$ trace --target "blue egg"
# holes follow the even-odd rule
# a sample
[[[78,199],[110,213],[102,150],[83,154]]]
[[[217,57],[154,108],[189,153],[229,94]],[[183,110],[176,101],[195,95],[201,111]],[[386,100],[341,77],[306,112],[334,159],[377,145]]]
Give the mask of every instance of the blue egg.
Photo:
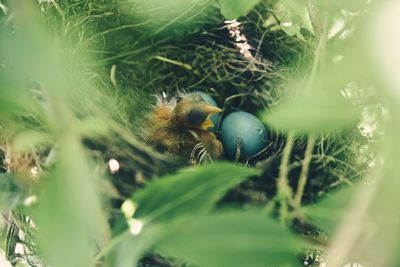
[[[203,92],[197,91],[195,91],[190,94],[192,94],[201,96],[207,103],[213,106],[216,106],[217,108],[217,104],[216,101],[208,94]],[[214,127],[209,128],[208,131],[215,132],[217,129],[218,124],[221,114],[219,113],[211,116],[211,120],[214,125]]]
[[[223,145],[226,156],[233,161],[236,157],[238,140],[240,145],[240,161],[246,160],[250,157],[255,155],[265,148],[267,144],[267,132],[265,127],[257,117],[247,112],[237,111],[230,114],[223,119],[220,130],[221,130],[220,139]]]

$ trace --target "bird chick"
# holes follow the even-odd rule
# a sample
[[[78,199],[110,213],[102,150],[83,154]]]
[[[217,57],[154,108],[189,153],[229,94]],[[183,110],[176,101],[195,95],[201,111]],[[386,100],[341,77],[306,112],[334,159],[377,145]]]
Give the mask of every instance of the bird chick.
[[[157,104],[147,120],[149,125],[148,134],[145,139],[146,142],[160,150],[167,151],[174,154],[190,159],[196,163],[210,161],[221,157],[223,150],[222,144],[216,137],[214,133],[207,131],[207,129],[214,126],[210,119],[213,114],[221,112],[220,108],[209,105],[200,95],[187,95],[182,97],[177,97],[175,101]]]

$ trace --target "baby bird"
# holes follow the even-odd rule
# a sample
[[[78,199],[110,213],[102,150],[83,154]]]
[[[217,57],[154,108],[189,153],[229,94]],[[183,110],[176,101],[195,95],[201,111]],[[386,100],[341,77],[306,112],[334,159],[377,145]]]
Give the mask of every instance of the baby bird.
[[[214,133],[207,131],[207,129],[214,126],[210,119],[213,114],[221,112],[220,108],[210,105],[199,95],[187,95],[182,97],[178,97],[170,102],[159,101],[147,118],[147,135],[144,137],[146,142],[159,150],[166,151],[189,159],[196,163],[200,163],[220,158],[223,152],[223,148],[221,143],[216,137]]]

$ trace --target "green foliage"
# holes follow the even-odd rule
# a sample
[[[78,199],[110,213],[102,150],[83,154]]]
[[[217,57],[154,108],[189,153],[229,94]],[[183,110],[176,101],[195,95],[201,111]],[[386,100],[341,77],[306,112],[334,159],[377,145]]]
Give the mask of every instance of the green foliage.
[[[237,166],[231,163],[218,163],[200,168],[191,168],[180,171],[178,174],[166,177],[153,182],[144,189],[137,192],[133,197],[134,202],[138,203],[138,208],[135,213],[135,217],[147,220],[160,222],[175,220],[183,218],[193,218],[193,216],[200,216],[205,212],[209,211],[213,206],[228,190],[242,181],[247,177],[258,174],[254,169]]]
[[[37,221],[38,228],[37,239],[41,250],[47,262],[55,266],[91,266],[91,255],[94,255],[95,244],[103,244],[109,238],[108,227],[105,220],[104,211],[98,197],[96,188],[94,184],[96,181],[91,172],[88,164],[84,161],[85,157],[79,143],[72,139],[63,141],[59,154],[61,160],[45,179],[39,198],[39,204],[34,214]]]
[[[14,208],[20,204],[21,199],[23,196],[18,187],[15,183],[15,179],[16,179],[14,175],[4,174],[0,176],[0,209],[2,210],[8,208]]]
[[[1,58],[5,60],[5,68],[8,74],[7,78],[13,83],[21,82],[21,91],[28,97],[34,89],[43,99],[45,112],[37,111],[44,115],[45,125],[45,134],[41,134],[37,131],[26,131],[23,137],[21,133],[15,140],[18,144],[14,144],[16,151],[25,150],[28,145],[34,146],[46,140],[53,139],[57,144],[57,164],[51,168],[41,181],[41,188],[33,193],[38,194],[38,200],[39,204],[29,211],[29,215],[33,216],[38,229],[34,234],[34,238],[45,261],[55,266],[90,266],[96,244],[103,244],[108,236],[108,227],[104,213],[95,183],[94,175],[91,171],[81,143],[81,136],[78,130],[80,120],[74,113],[73,94],[77,89],[65,73],[68,60],[64,55],[64,49],[52,39],[48,35],[38,20],[39,15],[36,8],[33,4],[20,5],[16,3],[14,10],[20,30],[15,34],[6,33],[2,39]],[[29,88],[27,84],[31,80],[39,84],[39,88]],[[13,95],[14,91],[6,84],[2,89]],[[15,105],[11,105],[10,110],[15,113]],[[31,108],[26,111],[35,112]]]
[[[220,6],[221,12],[221,13],[226,19],[230,20],[237,19],[245,15],[252,9],[261,1],[259,0],[218,0]]]
[[[113,266],[132,266],[128,264],[136,262],[142,254],[152,246],[158,243],[159,240],[170,236],[169,232],[174,232],[184,223],[195,221],[204,216],[212,210],[219,199],[231,188],[249,176],[258,174],[256,170],[249,168],[241,167],[231,163],[219,163],[211,165],[188,168],[180,171],[176,174],[161,178],[154,181],[149,184],[143,189],[133,195],[133,200],[138,206],[134,214],[134,219],[143,224],[143,229],[138,236],[124,236],[124,234],[116,238],[122,238],[123,242],[120,244],[112,257]],[[131,244],[140,243],[137,247],[126,256],[125,251],[131,249]]]
[[[354,0],[352,1],[340,0],[338,1],[318,1],[321,6],[332,12],[346,10],[353,12],[357,12],[363,10],[367,7],[368,1],[369,0]]]
[[[301,240],[292,233],[277,222],[270,218],[264,218],[259,210],[250,212],[234,212],[205,216],[193,222],[182,227],[167,239],[161,241],[157,245],[162,251],[177,258],[186,259],[193,263],[206,267],[213,266],[218,266],[222,267],[229,266],[300,266],[299,260],[295,256],[303,246]]]
[[[304,0],[299,1],[293,0],[283,0],[278,2],[274,8],[274,16],[270,18],[270,19],[265,26],[266,26],[276,20],[279,24],[281,29],[290,36],[295,36],[301,40],[305,42],[306,40],[303,34],[302,30],[306,30],[311,33],[314,33],[314,30],[311,25],[311,21],[309,15],[307,11],[306,1]]]
[[[325,198],[317,204],[311,205],[303,208],[303,210],[313,223],[325,232],[326,232],[331,238],[339,226],[343,218],[346,214],[348,205],[352,200],[356,191],[356,186],[351,188],[347,188],[333,193]]]
[[[0,174],[0,207],[2,211],[23,212],[36,226],[15,223],[29,238],[20,242],[31,248],[22,259],[32,252],[52,266],[94,266],[133,267],[146,253],[157,252],[166,257],[202,266],[300,266],[298,255],[306,243],[285,225],[304,213],[312,224],[328,233],[330,241],[326,249],[334,267],[354,258],[370,260],[378,266],[398,266],[400,218],[395,203],[399,201],[398,134],[399,117],[398,98],[399,79],[397,14],[400,6],[363,0],[351,1],[283,0],[277,1],[243,0],[171,0],[77,1],[33,1],[7,1],[8,9],[0,3],[0,154],[10,174]],[[264,121],[270,126],[272,137],[274,128],[289,133],[290,139],[268,140],[271,145],[257,167],[238,166],[232,163],[219,163],[182,169],[167,175],[180,164],[163,166],[177,159],[160,154],[138,141],[137,122],[147,110],[151,95],[160,91],[195,90],[201,88],[212,94],[227,113],[239,109],[262,112]],[[378,107],[383,115],[377,125],[388,124],[379,132],[385,134],[384,149],[375,149],[376,155],[370,156],[371,138],[361,146],[345,130],[356,132],[360,121],[375,115],[369,106]],[[257,200],[249,203],[268,204],[264,210],[222,212],[215,205],[223,198],[228,203],[233,197],[225,194],[234,188],[239,191],[249,184],[259,189],[245,196]],[[254,49],[251,59],[244,57],[236,40],[230,36],[218,11],[227,19],[240,19],[241,25],[235,26]],[[101,189],[110,179],[134,195],[128,199],[138,206],[133,215],[124,217],[116,202],[125,199],[109,186],[111,193]],[[373,168],[365,187],[355,183],[352,188],[333,193],[328,191],[363,176],[357,165],[367,153]],[[119,173],[109,175],[106,162],[111,158],[119,159],[121,164]],[[308,202],[325,193],[327,197],[308,206],[300,202],[308,195]],[[37,197],[37,203],[23,203],[27,195]],[[31,177],[32,166],[42,170],[38,177]],[[317,175],[329,168],[329,177]],[[26,188],[16,186],[22,180]],[[292,191],[299,201],[294,204]],[[344,172],[342,165],[353,171]],[[302,189],[297,177],[304,182]]]
[[[135,22],[134,26],[144,29],[153,36],[162,33],[172,33],[178,35],[182,33],[186,33],[198,25],[209,23],[208,20],[214,12],[214,8],[215,4],[214,0],[174,0],[170,1],[154,0],[124,0],[122,3],[125,8],[123,12],[128,16],[132,18],[131,21]]]
[[[280,130],[293,131],[304,134],[310,133],[308,134],[314,133],[318,134],[323,133],[328,133],[334,131],[339,131],[346,127],[353,127],[359,121],[360,115],[359,109],[343,97],[339,92],[325,91],[319,90],[321,91],[311,92],[285,103],[273,110],[269,113],[265,113],[264,117],[264,121],[272,127]]]

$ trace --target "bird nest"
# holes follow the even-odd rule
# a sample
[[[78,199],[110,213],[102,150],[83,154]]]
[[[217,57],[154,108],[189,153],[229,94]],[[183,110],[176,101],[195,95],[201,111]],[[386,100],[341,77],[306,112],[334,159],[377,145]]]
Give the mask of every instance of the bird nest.
[[[172,97],[182,92],[202,91],[211,95],[225,112],[243,110],[256,115],[277,105],[287,93],[283,86],[291,73],[298,71],[294,66],[300,62],[306,63],[310,56],[307,45],[279,30],[271,31],[264,29],[262,25],[265,18],[255,11],[238,21],[225,22],[220,15],[213,13],[206,24],[192,25],[190,29],[185,29],[185,34],[169,35],[151,35],[140,26],[132,26],[132,22],[126,19],[115,3],[105,4],[101,1],[91,1],[88,7],[87,1],[63,1],[56,8],[50,1],[42,4],[43,12],[48,23],[61,26],[55,33],[59,36],[61,27],[68,33],[64,35],[67,42],[74,44],[71,53],[76,53],[90,46],[100,86],[115,105],[112,111],[116,122],[123,131],[111,139],[88,137],[85,143],[99,163],[104,165],[110,158],[118,159],[120,167],[119,172],[111,175],[111,181],[118,191],[114,205],[118,209],[123,200],[154,177],[173,172],[188,163],[171,155],[160,155],[151,152],[139,142],[132,142],[124,133],[128,132],[140,139],[139,130],[141,120],[152,108],[156,95],[165,94]],[[362,144],[358,129],[348,129],[340,133],[318,136],[309,155],[309,178],[304,189],[303,202],[308,203],[315,201],[330,191],[347,184],[351,184],[362,176],[368,161],[359,161]],[[276,183],[282,161],[282,156],[288,137],[283,133],[268,129],[269,135],[268,146],[256,157],[242,163],[262,170],[262,175],[253,177],[233,189],[220,201],[219,205],[266,205],[271,201],[277,190]],[[287,163],[289,182],[294,191],[297,187],[305,157],[308,140],[306,136],[297,136],[294,141],[293,148]],[[157,261],[158,257],[154,256],[143,261]],[[160,266],[167,266],[163,260],[159,260]],[[65,19],[70,22],[66,28]]]

